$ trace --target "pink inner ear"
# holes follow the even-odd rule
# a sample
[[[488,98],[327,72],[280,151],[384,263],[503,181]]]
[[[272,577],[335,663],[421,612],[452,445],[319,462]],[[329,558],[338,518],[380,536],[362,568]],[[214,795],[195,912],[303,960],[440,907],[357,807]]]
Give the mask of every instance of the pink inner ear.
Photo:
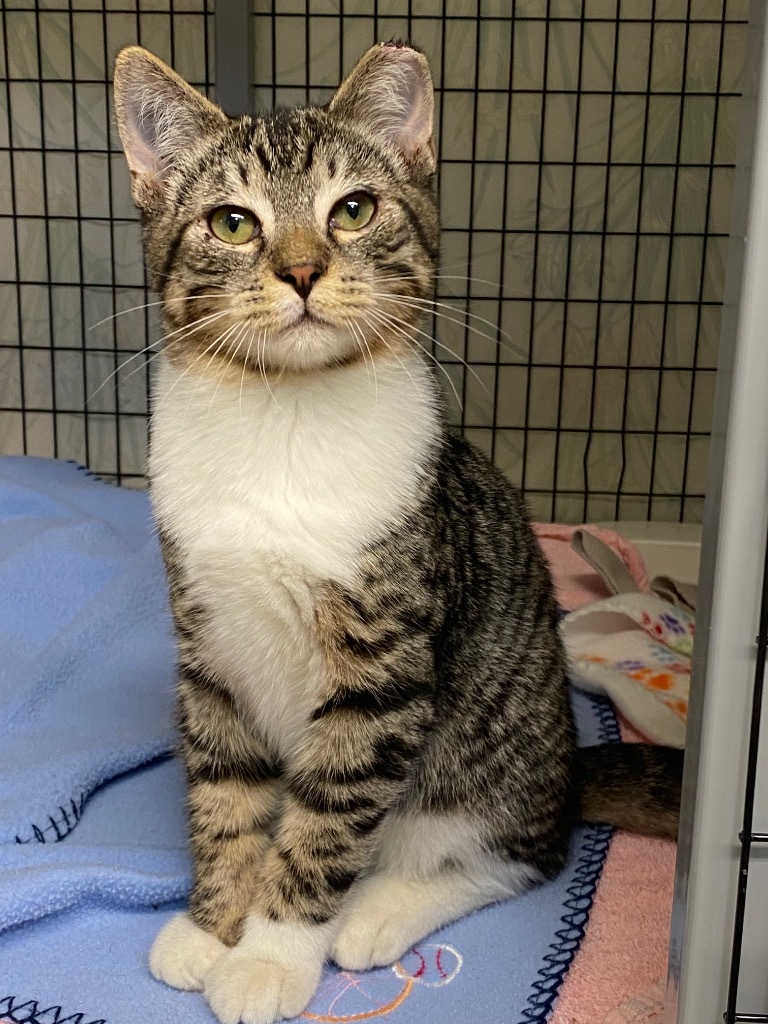
[[[120,133],[129,167],[134,174],[151,177],[161,182],[184,149],[226,119],[221,111],[188,85],[160,61],[138,48],[130,48],[118,57],[115,74],[115,100]]]
[[[125,127],[123,140],[125,153],[130,170],[135,173],[144,174],[160,175],[162,167],[158,154],[153,150],[146,137],[138,127],[135,119],[132,115],[130,124]]]
[[[165,164],[158,138],[158,123],[167,117],[164,100],[173,100],[172,91],[163,89],[164,83],[152,68],[148,74],[138,74],[144,68],[139,64],[136,72],[122,75],[116,82],[116,102],[119,128],[125,154],[130,170],[135,174],[161,177]]]
[[[435,165],[432,140],[433,87],[426,59],[419,51],[399,41],[380,44],[367,52],[340,87],[330,106],[331,110],[359,122],[376,135],[391,142],[409,162],[418,163],[431,174]]]
[[[432,118],[431,83],[424,82],[419,65],[409,56],[407,60],[409,73],[398,77],[394,84],[400,107],[404,117],[394,139],[406,156],[412,156],[427,146],[432,135]],[[409,53],[408,49],[397,46],[394,52]],[[406,63],[398,58],[398,65]]]

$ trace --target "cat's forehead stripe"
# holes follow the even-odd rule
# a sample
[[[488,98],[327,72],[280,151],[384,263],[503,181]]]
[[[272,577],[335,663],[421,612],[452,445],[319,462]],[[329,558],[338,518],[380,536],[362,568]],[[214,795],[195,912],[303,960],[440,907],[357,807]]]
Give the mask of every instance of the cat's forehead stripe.
[[[316,140],[311,138],[305,156],[303,169],[305,173],[311,169],[313,161],[316,144]]]
[[[272,165],[271,161],[267,155],[263,146],[257,143],[254,150],[255,154],[265,173],[269,176],[272,172]]]
[[[402,177],[402,173],[386,152],[382,152],[351,126],[327,116],[324,110],[317,108],[306,108],[297,110],[278,110],[254,117],[246,116],[241,121],[236,144],[256,161],[262,173],[268,178],[280,171],[286,171],[299,176],[309,172],[315,167],[319,146],[322,151],[325,172],[332,178],[350,162],[373,166],[395,180]],[[354,144],[350,145],[350,132],[354,132]]]
[[[320,134],[318,127],[310,111],[276,111],[254,119],[250,123],[250,136],[248,148],[258,161],[264,173],[269,177],[277,169],[299,172],[311,167],[314,156],[314,149]],[[308,147],[312,148],[311,158],[307,157]]]

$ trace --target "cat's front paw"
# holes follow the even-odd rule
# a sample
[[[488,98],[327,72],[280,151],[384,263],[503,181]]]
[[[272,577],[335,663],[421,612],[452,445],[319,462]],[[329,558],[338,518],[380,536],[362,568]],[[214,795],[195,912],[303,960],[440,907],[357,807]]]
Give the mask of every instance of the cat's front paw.
[[[318,985],[331,938],[332,926],[273,920],[254,912],[247,917],[242,938],[234,948],[226,951],[207,974],[203,993],[222,1024],[267,1024],[300,1015],[310,1001]]]
[[[359,971],[394,964],[414,944],[410,935],[405,934],[401,923],[395,915],[383,912],[375,918],[351,917],[344,925],[333,948],[332,959],[340,967],[346,970]]]
[[[204,994],[213,1012],[222,1024],[273,1024],[277,1021],[298,1016],[307,1006],[319,983],[320,970],[307,963],[292,967],[256,957],[236,947],[225,954],[211,969],[206,978]]]
[[[196,925],[186,913],[180,913],[167,922],[158,934],[152,946],[149,957],[150,971],[156,979],[174,988],[189,991],[202,991],[209,970],[227,951],[227,947],[217,938]]]
[[[429,929],[410,921],[400,898],[401,894],[396,884],[388,884],[389,880],[375,877],[361,884],[358,889],[350,894],[349,904],[343,913],[341,926],[332,949],[332,959],[340,968],[357,971],[393,964],[417,941],[423,937]]]

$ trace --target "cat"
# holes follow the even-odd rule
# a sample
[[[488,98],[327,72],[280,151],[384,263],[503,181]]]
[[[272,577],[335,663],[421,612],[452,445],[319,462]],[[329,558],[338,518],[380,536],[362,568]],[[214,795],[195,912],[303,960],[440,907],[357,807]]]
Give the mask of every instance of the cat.
[[[148,51],[131,46],[117,56],[114,84],[118,124],[142,221],[147,269],[163,304],[166,337],[155,386],[149,460],[152,502],[166,566],[179,649],[179,725],[186,772],[194,879],[188,910],[167,922],[150,950],[153,975],[175,988],[202,991],[222,1024],[266,1024],[299,1014],[311,999],[327,959],[354,971],[394,962],[415,942],[452,920],[558,874],[574,821],[592,818],[672,837],[676,829],[681,754],[650,748],[595,747],[577,754],[552,582],[520,495],[477,449],[448,429],[436,376],[417,341],[433,292],[438,254],[432,83],[427,61],[417,49],[395,41],[369,49],[326,106],[230,119]]]

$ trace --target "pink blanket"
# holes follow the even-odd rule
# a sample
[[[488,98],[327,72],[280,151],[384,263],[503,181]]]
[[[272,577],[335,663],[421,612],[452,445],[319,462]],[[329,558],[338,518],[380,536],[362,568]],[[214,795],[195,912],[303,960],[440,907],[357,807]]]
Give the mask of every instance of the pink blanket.
[[[620,556],[640,589],[647,592],[649,588],[649,581],[643,560],[633,545],[626,539],[613,531],[593,526],[572,526],[536,523],[534,529],[540,545],[550,564],[555,582],[558,602],[564,610],[573,611],[588,603],[610,597],[610,593],[599,576],[571,547],[573,532],[586,529],[614,549]]]
[[[638,837],[619,831],[614,836],[595,897],[585,938],[565,978],[549,1024],[660,1024],[662,1019],[674,877],[676,846],[673,842]],[[570,611],[608,595],[602,582],[569,546],[575,527],[536,524],[537,536],[553,570],[560,606]],[[641,589],[648,590],[648,578],[639,554],[630,543],[611,531],[588,527],[619,553]],[[622,721],[622,738],[630,742],[643,739]]]

